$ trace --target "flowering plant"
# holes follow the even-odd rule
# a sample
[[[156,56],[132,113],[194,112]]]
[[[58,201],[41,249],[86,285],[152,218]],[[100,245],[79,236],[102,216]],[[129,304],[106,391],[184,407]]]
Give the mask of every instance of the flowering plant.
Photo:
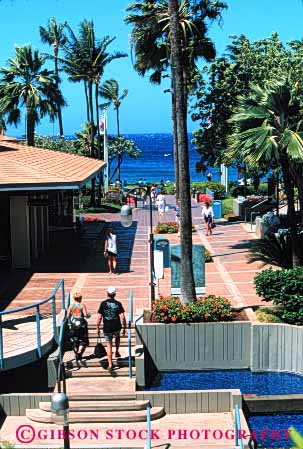
[[[205,322],[228,321],[232,320],[231,304],[229,300],[221,296],[209,295],[204,297],[199,297],[196,302],[181,304],[180,299],[172,296],[163,298],[162,296],[152,304],[152,322],[169,323],[184,323]]]
[[[102,221],[101,219],[95,216],[85,216],[84,218],[84,222],[87,223],[98,223]]]

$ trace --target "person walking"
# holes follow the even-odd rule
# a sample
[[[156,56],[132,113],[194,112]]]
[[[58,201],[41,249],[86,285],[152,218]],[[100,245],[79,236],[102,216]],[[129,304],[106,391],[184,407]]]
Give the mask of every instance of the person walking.
[[[157,196],[157,200],[158,210],[159,216],[163,216],[165,211],[166,203],[165,196],[161,193]]]
[[[125,311],[121,303],[116,300],[116,287],[108,287],[107,292],[107,299],[100,304],[98,314],[96,326],[98,335],[100,335],[100,326],[103,319],[103,332],[107,347],[108,369],[110,373],[113,369],[112,351],[113,343],[113,339],[115,339],[115,357],[117,358],[121,357],[119,352],[120,340],[120,334],[123,324],[122,336],[125,336],[126,332],[126,324]],[[120,324],[122,319],[122,325]]]
[[[82,303],[82,294],[76,291],[73,295],[73,299],[74,303],[70,305],[67,312],[67,316],[68,324],[72,346],[76,356],[76,360],[81,360],[86,348],[89,344],[88,331],[88,325],[86,320],[91,316],[87,311],[86,305]]]
[[[104,254],[108,259],[108,263],[109,273],[112,274],[116,274],[117,260],[117,256],[118,252],[117,247],[117,236],[111,227],[107,231],[105,239]]]
[[[213,221],[214,216],[213,209],[210,204],[209,202],[205,202],[205,206],[202,209],[202,217],[204,218],[206,229],[206,236],[210,235],[208,234],[212,235]]]

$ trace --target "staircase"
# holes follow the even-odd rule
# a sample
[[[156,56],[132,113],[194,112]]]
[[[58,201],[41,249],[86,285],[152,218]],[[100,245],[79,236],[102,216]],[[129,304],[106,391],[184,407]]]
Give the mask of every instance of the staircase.
[[[136,373],[134,356],[135,340],[136,335],[134,325],[131,330],[132,366],[133,379],[129,379],[128,354],[128,336],[122,337],[119,351],[121,357],[115,358],[115,347],[113,347],[113,364],[114,368],[112,372],[107,371],[107,358],[96,359],[94,355],[94,349],[97,342],[97,333],[94,324],[96,320],[92,319],[89,325],[89,346],[86,350],[81,361],[76,361],[73,350],[66,352],[64,356],[64,362],[66,373],[66,387],[69,400],[69,423],[123,423],[146,422],[146,411],[149,401],[136,400],[135,385],[135,373]],[[26,417],[32,421],[49,424],[54,423],[50,402],[39,402],[39,409],[26,409]],[[164,409],[160,407],[151,407],[151,420],[159,419],[164,415]],[[101,342],[105,344],[103,337]]]

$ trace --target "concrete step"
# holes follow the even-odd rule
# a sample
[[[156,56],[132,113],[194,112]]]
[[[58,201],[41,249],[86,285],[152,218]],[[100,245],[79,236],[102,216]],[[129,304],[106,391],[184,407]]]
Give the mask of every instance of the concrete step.
[[[91,346],[92,347],[87,347],[83,356],[83,361],[84,363],[89,360],[101,360],[96,358],[94,354],[94,350],[95,348]],[[119,352],[122,356],[120,358],[116,358],[115,355],[115,351],[116,349],[114,344],[113,347],[113,360],[129,359],[128,358],[128,346],[123,346],[119,348]],[[76,361],[75,360],[75,355],[73,351],[66,351],[64,355],[64,362]],[[131,352],[134,357],[136,353],[140,356],[142,351],[141,352],[140,348],[134,347],[132,344]]]
[[[121,400],[112,401],[106,400],[108,401],[69,401],[69,408],[70,412],[109,412],[134,411],[145,410],[149,404],[149,400],[144,400],[140,401],[135,400],[119,401]],[[39,402],[39,409],[47,412],[51,412],[51,402]]]
[[[117,423],[142,422],[146,422],[146,410],[140,410],[138,411],[131,411],[109,412],[73,412],[73,411],[69,413],[69,423],[95,423],[99,422],[108,423]],[[26,417],[31,420],[36,422],[53,424],[53,418],[51,413],[43,410],[37,409],[26,409]],[[151,419],[154,420],[161,418],[164,414],[164,409],[161,407],[153,407],[151,410]]]
[[[106,356],[100,359],[93,358],[91,359],[82,359],[81,362],[77,362],[75,359],[65,362],[65,365],[66,369],[77,368],[80,366],[85,367],[90,367],[88,368],[94,367],[96,368],[101,367],[105,368],[107,365],[107,358]],[[125,358],[113,358],[113,362],[114,366],[123,367],[128,367],[128,357],[123,357]],[[132,359],[132,366],[135,366],[135,360],[133,356]]]
[[[89,338],[89,347],[95,347],[98,339],[96,338],[98,337],[91,337],[93,338]],[[128,345],[128,339],[126,338],[121,338],[120,343],[120,347],[127,347]],[[132,338],[131,342],[131,346],[134,347],[136,346],[136,342],[135,338]],[[104,338],[102,338],[101,341],[104,346],[106,343],[104,340]],[[115,350],[115,345],[113,341],[113,347]]]
[[[134,393],[120,393],[116,394],[110,394],[112,393],[104,394],[98,394],[94,395],[88,394],[69,394],[68,397],[70,402],[76,402],[99,401],[112,401],[110,402],[119,401],[135,401],[136,399],[136,394]]]
[[[88,368],[82,367],[78,370],[73,370],[75,371],[70,370],[66,371],[66,377],[69,378],[75,378],[98,377],[127,377],[129,376],[129,372],[128,367],[123,367],[116,369],[114,369],[111,373],[105,369],[103,368]],[[132,369],[133,375],[135,378],[136,369],[134,368]]]
[[[89,329],[89,338],[98,338],[98,336],[97,332],[95,328],[91,329]],[[131,332],[131,337],[134,338],[136,337],[136,333],[135,329],[132,329]],[[128,338],[128,333],[126,330],[126,335],[124,336],[122,336],[122,332],[120,336],[121,339],[126,338]],[[104,342],[104,335],[102,330],[101,334],[101,338]]]

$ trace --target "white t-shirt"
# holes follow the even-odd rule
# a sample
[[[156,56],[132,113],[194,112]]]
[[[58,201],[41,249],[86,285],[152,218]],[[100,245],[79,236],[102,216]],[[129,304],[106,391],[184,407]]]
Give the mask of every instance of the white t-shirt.
[[[214,215],[212,207],[206,208],[205,205],[202,209],[202,216],[204,216],[209,217],[209,216],[213,217]]]
[[[108,245],[107,250],[112,253],[117,254],[117,237],[116,235],[112,235],[107,237]]]

